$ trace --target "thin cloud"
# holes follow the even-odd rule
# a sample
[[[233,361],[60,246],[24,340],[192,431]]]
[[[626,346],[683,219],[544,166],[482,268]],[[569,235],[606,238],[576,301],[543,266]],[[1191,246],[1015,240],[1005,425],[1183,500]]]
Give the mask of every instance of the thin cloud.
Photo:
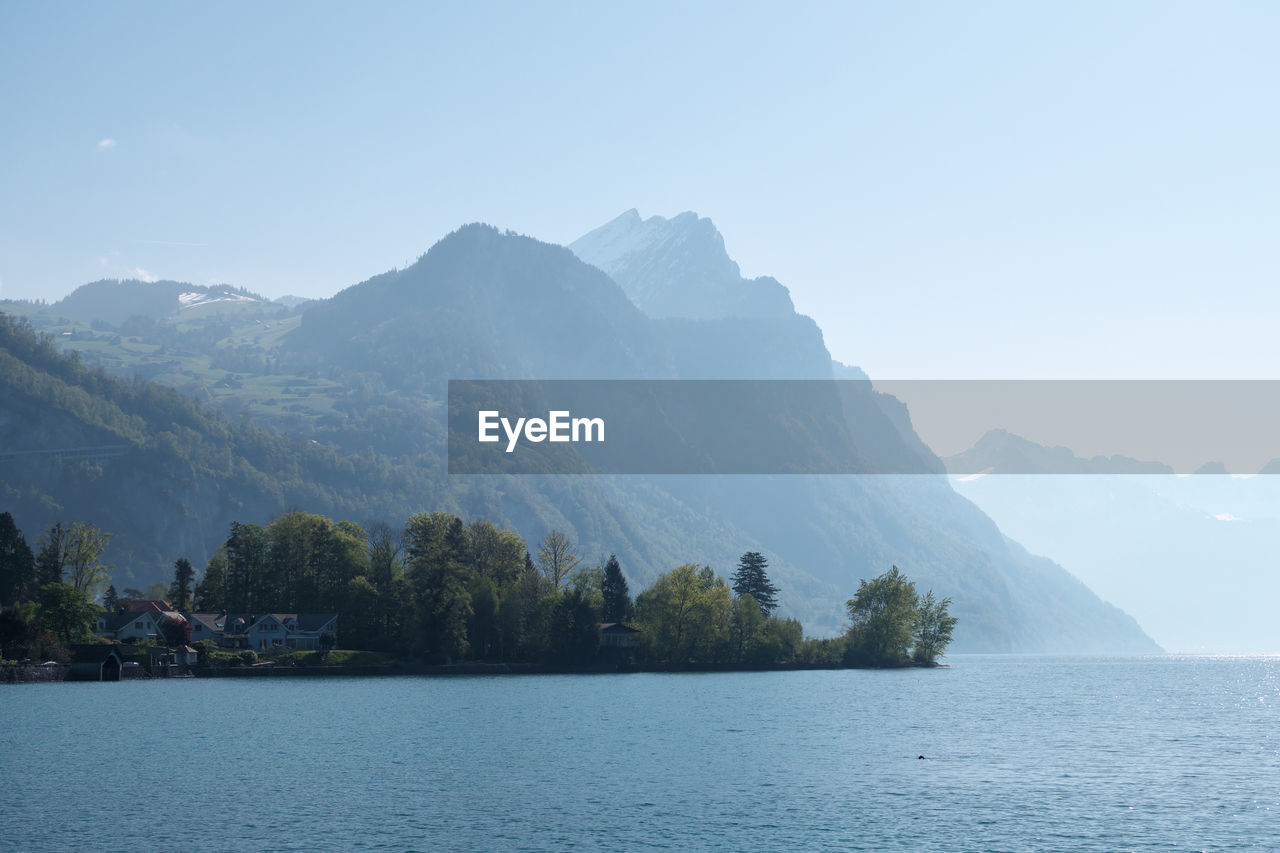
[[[189,247],[204,247],[209,244],[201,242],[174,241],[164,240],[136,239],[135,242],[144,244],[159,245]]]
[[[97,150],[109,150],[114,148],[118,145],[114,138],[102,138],[97,144]]]
[[[151,283],[158,281],[158,278],[143,268],[139,267],[135,267],[134,272],[134,277],[144,282]]]
[[[1214,518],[1219,521],[1230,522],[1242,520],[1240,518],[1226,511],[1225,513],[1215,514]]]

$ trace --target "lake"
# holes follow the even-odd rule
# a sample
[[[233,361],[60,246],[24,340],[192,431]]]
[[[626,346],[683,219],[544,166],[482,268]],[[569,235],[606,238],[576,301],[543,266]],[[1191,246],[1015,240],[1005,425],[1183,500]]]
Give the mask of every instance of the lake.
[[[1278,658],[1079,658],[952,656],[950,668],[933,670],[631,675],[224,679],[0,686],[0,812],[5,816],[0,847],[21,850],[760,850],[975,851],[1274,850],[1280,847],[1280,666]]]

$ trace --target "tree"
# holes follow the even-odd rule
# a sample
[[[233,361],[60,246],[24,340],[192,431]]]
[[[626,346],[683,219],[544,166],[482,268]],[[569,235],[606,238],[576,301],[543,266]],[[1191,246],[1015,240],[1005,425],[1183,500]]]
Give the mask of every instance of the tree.
[[[30,655],[30,645],[36,641],[39,634],[39,627],[33,618],[32,607],[29,603],[22,606],[9,606],[0,611],[0,658],[18,659]]]
[[[661,576],[647,589],[637,597],[636,610],[651,652],[657,659],[673,662],[708,661],[717,655],[721,639],[727,635],[732,597],[728,585],[708,567],[685,564]]]
[[[29,599],[35,588],[36,573],[35,558],[21,531],[17,528],[12,515],[8,512],[0,513],[0,606],[11,606],[17,602]]]
[[[192,626],[186,618],[179,616],[173,616],[167,614],[160,620],[160,631],[166,645],[187,645],[191,642]]]
[[[259,525],[231,522],[229,536],[223,546],[226,564],[225,581],[225,608],[237,612],[246,612],[258,607],[261,594],[260,586],[267,554],[267,540],[265,531]]]
[[[66,557],[66,545],[67,531],[59,520],[48,529],[38,544],[38,553],[36,559],[36,585],[42,587],[48,584],[62,582]]]
[[[500,588],[514,581],[523,567],[523,557],[526,545],[517,533],[499,528],[489,521],[475,521],[469,527],[469,540],[471,544],[470,562],[478,573],[492,579]]]
[[[545,576],[551,581],[553,589],[559,590],[565,579],[576,570],[582,560],[576,553],[574,543],[560,530],[552,530],[543,539],[538,552],[539,564]]]
[[[605,565],[602,586],[603,605],[601,618],[603,622],[624,622],[631,617],[632,605],[628,585],[616,556],[611,554]]]
[[[223,548],[219,547],[208,562],[203,577],[196,586],[194,595],[195,601],[194,606],[203,611],[222,611],[227,609],[226,600],[226,576],[227,562]]]
[[[914,628],[914,648],[913,657],[919,665],[933,665],[951,641],[953,630],[958,621],[947,612],[952,600],[948,597],[937,601],[931,589],[918,607]]]
[[[195,572],[187,557],[181,557],[174,562],[174,580],[168,591],[169,600],[178,611],[188,611],[191,607]]]
[[[107,586],[108,587],[103,596],[103,606],[109,611],[114,611],[118,605],[119,601],[119,596],[113,584]]]
[[[419,654],[448,660],[465,657],[469,649],[467,634],[472,608],[468,586],[470,572],[466,562],[468,547],[465,525],[455,515],[436,513],[415,515],[408,520],[404,537],[409,556],[408,579],[411,591],[413,615],[413,645]]]
[[[769,579],[766,572],[767,560],[758,552],[746,552],[740,559],[739,566],[732,579],[732,589],[737,596],[748,595],[755,600],[764,616],[768,618],[778,606],[776,596],[779,590]]]
[[[574,587],[557,596],[552,610],[550,622],[549,652],[551,657],[559,663],[582,665],[591,662],[597,653],[599,645],[599,612],[584,588]]]
[[[896,666],[906,664],[916,621],[918,597],[914,585],[895,565],[891,570],[870,581],[862,580],[855,596],[846,603],[851,621],[846,659],[850,663],[874,666]]]
[[[71,585],[77,590],[83,592],[91,598],[110,581],[107,566],[101,563],[101,556],[111,537],[110,533],[103,532],[93,525],[82,522],[76,522],[66,536],[65,547],[65,567],[69,574]]]
[[[40,621],[56,634],[66,645],[88,634],[99,609],[90,599],[87,593],[70,584],[59,582],[45,585],[41,591],[39,606]]]
[[[766,620],[758,604],[750,594],[740,594],[734,598],[730,608],[729,641],[732,653],[732,659],[736,662],[741,662],[751,657],[758,642]]]
[[[468,630],[468,639],[471,650],[475,657],[482,660],[500,656],[501,639],[499,622],[500,600],[497,586],[491,577],[478,573],[473,573],[468,586],[472,609]]]

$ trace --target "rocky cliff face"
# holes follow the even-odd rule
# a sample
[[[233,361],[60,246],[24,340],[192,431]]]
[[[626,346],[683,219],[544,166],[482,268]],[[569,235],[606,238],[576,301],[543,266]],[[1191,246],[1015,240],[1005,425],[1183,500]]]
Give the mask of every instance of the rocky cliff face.
[[[686,211],[670,219],[655,216],[643,220],[634,208],[570,244],[570,249],[586,262],[607,272],[622,288],[639,309],[652,318],[715,319],[730,318],[782,318],[795,314],[789,291],[772,277],[744,279],[737,264],[728,256],[723,239],[711,220]]]

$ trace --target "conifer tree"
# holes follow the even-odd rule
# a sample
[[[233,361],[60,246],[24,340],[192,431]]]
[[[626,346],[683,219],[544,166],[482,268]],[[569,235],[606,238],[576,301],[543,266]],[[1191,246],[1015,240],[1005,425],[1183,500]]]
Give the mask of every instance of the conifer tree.
[[[187,558],[183,557],[174,562],[174,582],[169,586],[168,596],[170,601],[177,610],[185,611],[190,609],[192,602],[192,587],[195,571]]]
[[[628,586],[615,554],[610,556],[604,568],[602,588],[603,605],[601,618],[603,622],[624,622],[629,618],[632,607]]]
[[[780,589],[769,580],[766,572],[767,560],[758,552],[746,552],[740,560],[738,568],[732,579],[732,589],[736,595],[751,595],[759,606],[763,615],[768,618],[777,607],[776,595]]]
[[[26,600],[34,593],[35,577],[35,562],[33,554],[22,533],[17,527],[11,513],[0,513],[0,606],[9,606],[19,601]]]

